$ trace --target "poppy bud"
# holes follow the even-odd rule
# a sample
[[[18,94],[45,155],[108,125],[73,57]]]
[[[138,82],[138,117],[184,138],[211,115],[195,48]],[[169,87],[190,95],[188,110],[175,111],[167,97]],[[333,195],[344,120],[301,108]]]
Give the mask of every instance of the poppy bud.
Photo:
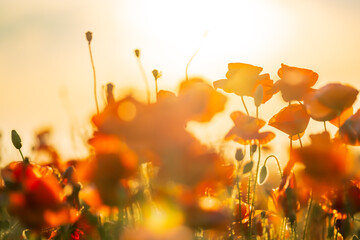
[[[134,52],[136,57],[139,58],[140,56],[140,50],[139,49],[135,49]]]
[[[251,144],[250,151],[251,155],[252,155],[256,152],[257,148],[257,146],[258,145],[254,144],[252,146]]]
[[[87,40],[89,44],[91,43],[92,39],[92,32],[89,31],[85,33],[86,37]]]
[[[263,87],[262,85],[258,85],[255,91],[254,96],[254,102],[256,107],[259,107],[261,104],[263,100]]]
[[[235,157],[235,159],[238,161],[242,161],[244,158],[244,154],[243,149],[239,148],[236,150]]]
[[[260,184],[264,183],[266,179],[268,174],[267,167],[265,165],[261,168],[259,178],[259,184]]]
[[[11,136],[12,142],[14,146],[16,149],[20,149],[22,146],[21,139],[17,132],[15,131],[17,130],[12,130],[11,132]]]

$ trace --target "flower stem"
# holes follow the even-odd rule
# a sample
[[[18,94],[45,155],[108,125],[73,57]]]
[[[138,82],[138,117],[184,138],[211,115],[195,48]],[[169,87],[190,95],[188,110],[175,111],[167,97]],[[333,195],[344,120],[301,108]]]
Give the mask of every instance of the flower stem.
[[[88,46],[90,55],[90,57],[93,71],[94,87],[94,94],[95,102],[96,106],[97,114],[99,114],[99,111],[98,102],[96,88],[96,74],[95,67],[92,54],[91,45],[89,40]]]
[[[326,121],[322,122],[324,123],[324,128],[325,132],[327,132]]]
[[[268,159],[271,157],[275,158],[278,168],[281,178],[283,175],[282,171],[278,158],[274,155],[270,155],[265,159],[264,164],[265,166],[266,164]]]
[[[311,213],[312,202],[313,200],[313,194],[311,190],[310,197],[310,198],[307,211],[306,216],[306,218],[304,226],[303,235],[303,240],[305,240],[307,228],[308,226]]]
[[[146,75],[145,71],[140,59],[140,55],[138,58],[137,56],[137,59],[140,70],[142,74],[143,79],[146,87],[147,101],[148,104],[150,104],[150,89],[148,81]]]
[[[243,96],[241,96],[241,99],[244,107],[247,114],[248,116],[249,114],[249,112],[245,103]]]
[[[250,207],[249,224],[249,239],[251,239],[252,233],[252,216],[254,212],[255,198],[256,189],[258,178],[260,162],[261,154],[261,146],[259,143],[258,148],[258,153],[259,151],[258,157],[258,161],[256,169],[254,185],[253,186],[252,198]]]

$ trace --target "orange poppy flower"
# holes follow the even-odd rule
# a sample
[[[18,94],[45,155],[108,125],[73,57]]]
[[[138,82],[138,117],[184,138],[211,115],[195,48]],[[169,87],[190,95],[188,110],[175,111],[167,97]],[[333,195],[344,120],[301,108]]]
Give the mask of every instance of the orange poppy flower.
[[[283,132],[291,136],[295,136],[298,134],[302,135],[302,134],[305,130],[308,124],[310,117],[307,113],[304,106],[300,104],[293,104],[284,108],[270,119],[268,124],[273,127],[274,127]]]
[[[283,99],[287,102],[295,100],[301,101],[310,89],[316,82],[318,79],[318,74],[308,69],[293,67],[283,64],[281,64],[281,68],[278,71],[278,75],[281,79],[274,84],[274,92],[280,90],[282,95]]]
[[[292,157],[284,169],[284,175],[288,175],[295,164],[295,163],[299,163],[304,166],[303,170],[299,173],[304,183],[308,186],[313,189],[314,194],[318,196],[330,189],[340,186],[350,176],[352,165],[352,157],[343,145],[336,141],[331,142],[329,132],[323,132],[323,133],[310,136],[311,140],[311,145],[292,150]]]
[[[360,145],[360,108],[355,114],[348,118],[345,122],[339,129],[339,135],[342,140],[347,144],[354,145]]]
[[[312,92],[306,96],[304,103],[308,112],[313,119],[319,121],[328,121],[333,119],[337,117],[344,111],[352,106],[356,99],[358,92],[357,90],[350,86],[340,84],[336,83],[331,83],[333,84],[328,84],[321,88]]]
[[[184,108],[188,111],[182,111],[185,112],[189,112],[185,115],[189,115],[190,120],[194,120],[200,122],[206,122],[210,121],[215,114],[220,112],[224,110],[225,104],[227,100],[225,96],[217,91],[212,87],[199,78],[194,78],[182,82],[179,87],[179,101],[178,108]]]
[[[272,97],[273,93],[273,82],[270,78],[270,74],[264,74],[260,75],[263,69],[263,68],[243,63],[228,63],[228,71],[226,74],[226,79],[218,80],[213,83],[215,88],[220,88],[229,93],[234,93],[239,96],[248,96],[253,97],[255,92],[258,85],[262,85],[263,89],[263,98],[262,103],[264,103]]]
[[[259,132],[260,129],[265,125],[265,121],[247,115],[239,111],[234,111],[236,112],[231,113],[230,117],[231,117],[235,125],[226,135],[225,138],[226,141],[232,140],[244,145],[249,144],[253,141],[257,141],[260,144],[265,144],[271,141],[275,136],[275,134],[271,132]]]

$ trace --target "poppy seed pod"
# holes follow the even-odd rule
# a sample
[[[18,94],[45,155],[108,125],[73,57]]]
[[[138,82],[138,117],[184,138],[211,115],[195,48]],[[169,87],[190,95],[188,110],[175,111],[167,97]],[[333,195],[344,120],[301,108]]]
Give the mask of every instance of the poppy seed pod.
[[[86,37],[87,40],[89,44],[91,43],[92,39],[92,33],[93,32],[89,31],[85,33]]]

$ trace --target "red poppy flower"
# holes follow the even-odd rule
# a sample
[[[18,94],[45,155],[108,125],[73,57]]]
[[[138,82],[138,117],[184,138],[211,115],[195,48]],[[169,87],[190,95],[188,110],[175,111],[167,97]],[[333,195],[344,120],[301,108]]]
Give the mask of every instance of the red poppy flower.
[[[356,99],[358,92],[357,90],[350,86],[340,84],[336,83],[331,83],[333,84],[328,84],[321,88],[310,93],[306,97],[304,101],[306,108],[309,114],[314,120],[321,121],[328,121],[333,119],[337,117],[344,111],[352,106]]]
[[[280,89],[283,99],[287,102],[295,100],[301,101],[318,79],[318,74],[312,71],[312,70],[294,67],[289,66],[281,63],[281,67],[278,71],[278,74],[281,79],[274,84],[274,91],[276,92]]]
[[[259,132],[260,129],[265,125],[265,121],[247,115],[239,111],[235,111],[230,115],[235,125],[226,135],[225,138],[226,141],[232,140],[237,142],[241,144],[250,144],[253,140],[261,144],[265,144],[272,140],[275,136],[275,134],[271,132]]]
[[[296,136],[294,135],[300,134],[301,135],[305,130],[308,124],[310,117],[307,113],[304,106],[300,104],[293,104],[284,108],[278,113],[272,117],[269,121],[269,125],[276,128],[281,131],[291,136]]]
[[[61,187],[58,181],[49,168],[26,162],[13,162],[3,169],[2,170],[2,174],[8,194],[9,201],[8,210],[9,214],[18,218],[23,225],[29,228],[39,230],[46,227],[53,227],[62,224],[72,222],[76,220],[76,210],[72,210],[65,205],[62,198],[63,192]]]
[[[282,180],[286,182],[283,182],[280,187],[272,191],[271,196],[271,202],[274,206],[269,209],[274,208],[274,211],[280,213],[282,217],[287,217],[292,222],[296,220],[296,214],[299,210],[300,205],[298,201],[297,200],[297,190],[296,186],[295,175],[292,173],[289,177],[285,176]]]
[[[348,181],[344,184],[339,187],[339,188],[329,191],[325,194],[324,194],[321,202],[324,210],[330,213],[335,213],[338,219],[340,219],[348,214],[352,216],[360,211],[360,182],[357,180],[351,180],[353,181]]]
[[[226,79],[218,80],[213,83],[215,88],[220,88],[229,93],[234,93],[239,96],[248,96],[253,97],[255,92],[258,85],[262,85],[263,89],[263,98],[262,103],[264,103],[272,97],[273,93],[273,82],[270,78],[269,74],[260,75],[263,69],[263,68],[255,66],[249,64],[239,63],[229,63],[228,66],[228,71],[226,74]]]

